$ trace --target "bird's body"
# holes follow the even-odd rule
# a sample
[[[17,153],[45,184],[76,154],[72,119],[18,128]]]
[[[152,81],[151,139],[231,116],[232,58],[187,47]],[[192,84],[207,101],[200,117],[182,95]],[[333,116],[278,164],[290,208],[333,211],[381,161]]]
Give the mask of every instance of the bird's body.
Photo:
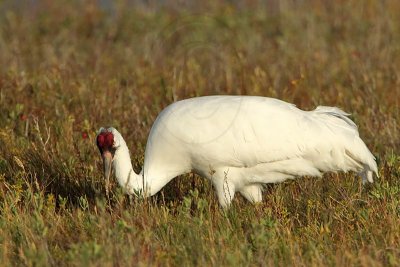
[[[113,161],[115,173],[120,185],[127,189],[128,193],[140,190],[147,195],[154,195],[167,183],[176,176],[192,171],[211,180],[216,190],[220,204],[225,207],[230,204],[235,192],[239,192],[250,201],[257,202],[262,200],[262,184],[280,182],[290,178],[307,175],[320,177],[322,172],[333,171],[358,171],[364,179],[372,182],[372,173],[377,171],[375,159],[359,136],[356,126],[341,109],[330,107],[319,107],[313,111],[303,111],[288,103],[272,98],[249,96],[208,96],[188,99],[171,104],[160,113],[153,125],[147,142],[143,171],[136,175],[132,170],[128,149],[121,135],[114,129],[109,130],[120,145],[116,149]]]

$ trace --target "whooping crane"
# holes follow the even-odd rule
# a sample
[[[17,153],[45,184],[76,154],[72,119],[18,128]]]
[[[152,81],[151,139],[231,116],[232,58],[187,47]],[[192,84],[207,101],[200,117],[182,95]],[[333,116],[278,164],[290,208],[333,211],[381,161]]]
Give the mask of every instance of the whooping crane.
[[[262,202],[262,191],[264,183],[275,183],[301,176],[321,176],[324,171],[357,171],[364,181],[373,182],[373,173],[378,174],[376,162],[374,157],[360,137],[355,123],[346,116],[350,115],[337,108],[321,106],[312,111],[303,111],[293,105],[277,99],[253,96],[205,96],[178,101],[168,106],[159,114],[152,127],[147,142],[143,169],[138,175],[133,171],[128,147],[120,133],[112,127],[100,129],[97,138],[97,145],[103,158],[105,179],[108,184],[112,166],[119,184],[129,194],[154,195],[171,180],[175,177],[192,171],[210,180],[215,188],[219,202],[223,208],[229,206],[236,191],[252,202]]]

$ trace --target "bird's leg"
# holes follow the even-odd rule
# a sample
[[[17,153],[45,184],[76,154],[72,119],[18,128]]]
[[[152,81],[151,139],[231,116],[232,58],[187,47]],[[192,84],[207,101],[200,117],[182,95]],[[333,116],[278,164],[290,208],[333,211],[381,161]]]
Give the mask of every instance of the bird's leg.
[[[223,175],[215,175],[218,173],[215,173],[213,178],[212,179],[217,195],[219,203],[224,209],[229,207],[231,203],[235,193],[235,187],[233,183],[228,179],[226,171],[225,173],[224,171]]]
[[[243,187],[240,191],[241,195],[247,199],[249,201],[253,203],[257,203],[262,202],[262,186],[258,184],[253,184]]]

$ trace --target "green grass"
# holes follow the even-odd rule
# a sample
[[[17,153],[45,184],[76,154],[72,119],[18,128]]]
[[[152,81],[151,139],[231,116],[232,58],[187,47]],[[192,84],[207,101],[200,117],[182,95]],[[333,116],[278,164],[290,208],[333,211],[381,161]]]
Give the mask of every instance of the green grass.
[[[82,1],[33,1],[16,6],[12,1],[2,0],[0,7],[0,266],[125,266],[129,265],[232,266],[400,266],[400,3],[394,0],[329,2],[319,1],[281,1],[280,10],[270,11],[270,4],[198,4],[135,6],[121,0],[110,9]],[[224,213],[219,207],[210,183],[194,175],[181,176],[170,183],[157,196],[147,199],[129,199],[114,183],[110,199],[106,198],[99,154],[94,142],[97,128],[111,124],[122,133],[129,145],[135,170],[140,171],[147,137],[157,113],[175,100],[208,94],[243,94],[276,97],[291,102],[304,109],[312,109],[319,105],[334,105],[352,113],[361,135],[378,160],[380,176],[374,184],[362,188],[360,179],[353,174],[327,174],[321,179],[307,177],[266,187],[263,204],[253,206],[237,195],[231,209]]]

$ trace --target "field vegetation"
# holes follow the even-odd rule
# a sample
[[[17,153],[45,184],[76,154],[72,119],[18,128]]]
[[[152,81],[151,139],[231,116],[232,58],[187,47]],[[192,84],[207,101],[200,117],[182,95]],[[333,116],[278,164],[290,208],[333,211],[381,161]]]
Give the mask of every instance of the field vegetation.
[[[179,4],[172,1],[115,1],[20,1],[2,0],[0,4],[0,266],[7,266],[272,266],[400,266],[400,2],[395,0],[339,1],[232,1],[225,3],[185,1]],[[157,114],[170,103],[185,98],[212,94],[259,95],[280,98],[308,111],[319,105],[337,106],[351,113],[363,139],[377,158],[380,176],[374,183],[363,187],[360,178],[353,173],[330,173],[321,178],[306,177],[266,187],[263,204],[253,206],[237,195],[231,209],[225,212],[220,209],[210,183],[192,174],[181,176],[171,182],[157,196],[147,199],[129,198],[113,183],[110,198],[106,197],[100,156],[95,144],[96,131],[101,126],[112,125],[120,131],[129,145],[135,170],[141,169],[147,136]]]

